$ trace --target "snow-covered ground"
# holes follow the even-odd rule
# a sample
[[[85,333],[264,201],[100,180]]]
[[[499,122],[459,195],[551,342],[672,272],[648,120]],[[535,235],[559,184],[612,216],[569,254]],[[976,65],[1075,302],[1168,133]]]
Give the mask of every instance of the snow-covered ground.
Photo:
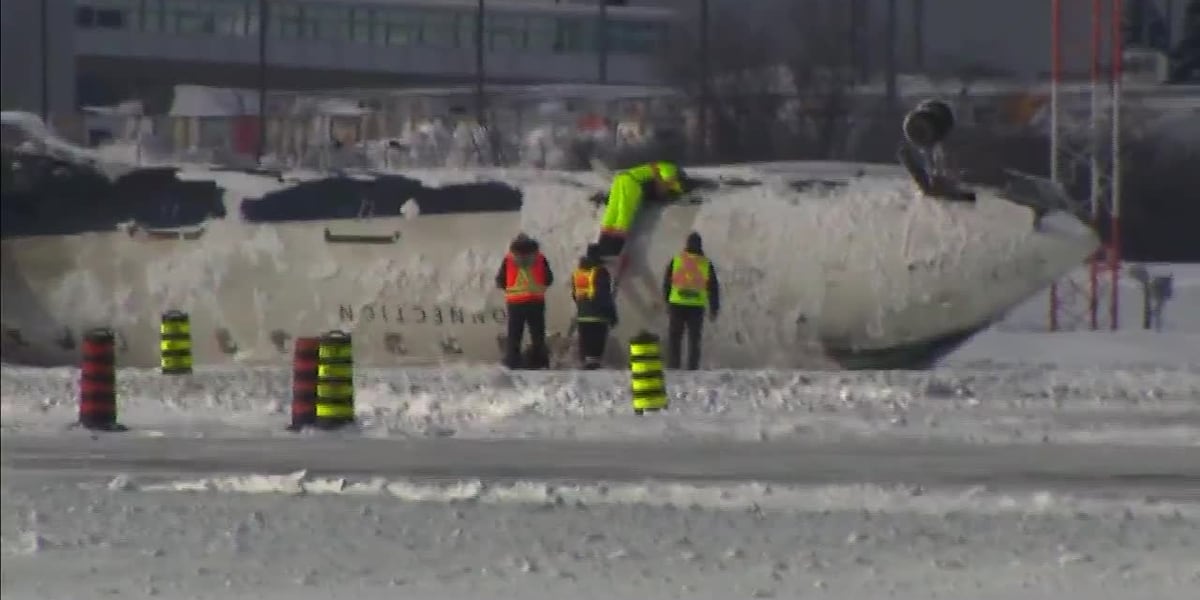
[[[1122,337],[1141,330],[1144,294],[1142,285],[1129,275],[1129,271],[1137,267],[1145,269],[1151,277],[1168,276],[1172,279],[1172,296],[1166,301],[1162,314],[1162,334],[1200,333],[1200,264],[1179,264],[1141,263],[1128,265],[1123,269],[1118,289],[1118,324]],[[1065,278],[1060,286],[1061,307],[1059,311],[1060,326],[1065,330],[1089,330],[1087,303],[1088,270],[1081,267]],[[995,328],[1005,332],[1045,332],[1048,328],[1050,303],[1048,288],[1010,311],[1007,318]],[[1109,274],[1102,269],[1099,278],[1098,324],[1101,329],[1109,330]],[[1149,337],[1154,343],[1141,345],[1142,352],[1153,352],[1166,337]],[[1116,350],[1106,343],[1095,345],[1099,352],[1111,354]],[[1098,339],[1112,340],[1112,336],[1105,335]]]
[[[670,411],[640,418],[629,413],[626,376],[612,372],[507,372],[491,365],[359,371],[357,379],[357,429],[336,433],[288,433],[290,381],[286,369],[202,368],[194,376],[168,378],[146,369],[119,372],[120,418],[130,432],[94,435],[73,427],[78,373],[73,369],[0,368],[2,592],[5,598],[410,598],[447,599],[639,598],[976,598],[980,599],[1193,598],[1200,587],[1200,331],[1200,303],[1185,267],[1177,267],[1176,297],[1166,309],[1168,332],[1138,332],[1131,317],[1122,332],[1034,333],[1045,306],[1037,298],[951,356],[937,369],[922,372],[724,371],[672,374]]]
[[[549,488],[545,486],[450,486],[460,500],[450,501],[434,487],[391,481],[383,493],[369,486],[358,494],[326,494],[285,483],[276,490],[247,493],[234,486],[147,484],[123,478],[48,477],[34,471],[8,471],[4,478],[3,562],[5,598],[347,598],[375,599],[742,598],[1192,598],[1200,579],[1196,548],[1200,541],[1194,505],[1147,501],[1084,501],[1048,494],[1002,494],[979,487],[953,492],[872,486],[802,488],[762,485],[745,491],[672,485]],[[250,481],[249,490],[273,487]]]
[[[1042,443],[1046,437],[1060,442],[1200,443],[1200,363],[1189,366],[1100,366],[1064,369],[1049,365],[947,369],[919,372],[716,371],[674,375],[669,379],[670,417],[639,419],[630,413],[627,376],[619,372],[508,372],[498,367],[416,368],[397,370],[359,370],[355,406],[363,437],[529,438],[610,440],[688,438],[736,440],[880,438],[937,439],[993,443]],[[120,420],[132,429],[130,436],[277,437],[294,435],[283,430],[289,421],[290,372],[282,368],[234,369],[213,368],[182,378],[163,377],[153,370],[122,370],[118,377]],[[77,370],[5,367],[0,372],[4,400],[1,406],[5,433],[59,433],[76,418]]]
[[[119,371],[120,418],[129,432],[95,435],[74,427],[78,371],[0,366],[0,592],[7,598],[362,598],[497,599],[626,598],[952,598],[957,599],[1194,598],[1200,586],[1200,269],[1170,265],[1176,280],[1161,332],[1139,332],[1141,292],[1130,280],[1120,285],[1122,332],[1045,333],[1047,299],[1036,296],[929,372],[731,371],[670,374],[670,411],[639,418],[629,413],[626,375],[613,372],[510,373],[490,365],[359,370],[356,380],[357,428],[337,433],[288,433],[290,377],[285,368],[207,367],[188,377],[165,377],[150,369]],[[1077,328],[1080,309],[1076,298],[1062,320]]]
[[[1200,582],[1198,502],[1182,482],[1168,498],[1131,494],[1107,498],[1007,487],[1011,478],[994,485],[821,484],[822,473],[834,467],[870,466],[872,456],[901,473],[961,476],[952,462],[985,479],[994,474],[1052,474],[1037,462],[1084,465],[1049,446],[1044,453],[990,460],[988,451],[970,459],[954,449],[914,448],[899,462],[896,452],[791,454],[802,482],[704,483],[660,481],[546,481],[359,474],[341,478],[300,473],[269,476],[164,475],[187,459],[188,443],[174,452],[169,441],[144,448],[142,473],[114,474],[114,466],[133,473],[129,459],[139,440],[89,442],[84,438],[25,445],[7,439],[2,542],[5,598],[506,598],[538,600],[553,598],[1188,598]],[[1172,459],[1117,450],[1109,462],[1101,451],[1082,468],[1086,480],[1125,476],[1142,486],[1155,477],[1134,478],[1135,470],[1188,473],[1182,452]],[[294,460],[341,454],[349,470],[358,458],[377,466],[390,451],[402,462],[443,454],[437,443],[377,445],[329,440]],[[540,454],[536,443],[517,454],[502,446],[474,451],[490,465]],[[287,462],[289,448],[260,443],[224,453],[237,460],[249,448],[257,458]],[[768,446],[759,465],[789,460]],[[581,452],[568,452],[567,461],[588,463]],[[754,446],[732,452],[748,461]],[[718,448],[699,457],[720,456]]]

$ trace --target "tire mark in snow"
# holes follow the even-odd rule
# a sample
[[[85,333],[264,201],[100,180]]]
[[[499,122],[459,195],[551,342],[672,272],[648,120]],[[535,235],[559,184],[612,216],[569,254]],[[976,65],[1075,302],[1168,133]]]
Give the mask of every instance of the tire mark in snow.
[[[1135,494],[1200,502],[1200,449],[1177,447],[1053,446],[976,446],[929,443],[847,443],[809,444],[792,442],[718,443],[696,441],[604,443],[531,440],[375,440],[338,436],[307,436],[301,439],[177,439],[114,437],[82,437],[50,438],[14,435],[0,441],[0,460],[10,469],[68,470],[86,469],[96,473],[138,472],[249,473],[307,471],[315,475],[352,476],[385,475],[419,478],[505,480],[529,479],[592,480],[757,481],[819,485],[854,483],[973,486],[980,485],[1010,489],[1050,489],[1109,494]]]

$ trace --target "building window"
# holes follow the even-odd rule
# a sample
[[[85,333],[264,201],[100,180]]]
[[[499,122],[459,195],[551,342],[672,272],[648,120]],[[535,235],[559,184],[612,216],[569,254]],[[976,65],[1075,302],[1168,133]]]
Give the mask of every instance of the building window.
[[[77,6],[75,15],[77,27],[88,29],[124,29],[137,8],[137,0],[90,0]]]
[[[350,9],[346,7],[333,5],[310,4],[303,7],[303,13],[306,37],[310,39],[329,41],[343,42],[350,39],[351,13]]]
[[[473,29],[474,18],[468,15],[439,11],[427,11],[422,14],[422,23],[421,40],[423,45],[439,48],[457,48],[461,43],[459,36],[459,24],[464,21],[468,22]]]
[[[257,37],[260,32],[260,16],[258,10],[258,6],[256,0],[249,0],[244,7],[246,23],[246,35],[250,37]]]
[[[525,17],[510,15],[486,15],[486,24],[485,31],[487,48],[491,50],[506,51],[517,51],[525,49]]]
[[[662,48],[665,36],[665,28],[662,23],[650,22],[640,22],[616,20],[609,22],[607,30],[608,50],[614,53],[639,54],[651,54]]]
[[[215,29],[217,34],[222,36],[245,37],[257,34],[257,24],[252,28],[250,22],[251,13],[246,1],[238,0],[211,0],[209,3],[215,14]]]
[[[420,12],[406,9],[382,9],[377,11],[372,33],[372,42],[378,44],[392,46],[412,46],[420,43]]]
[[[111,29],[121,29],[125,27],[125,12],[115,9],[97,9],[95,15],[96,26],[100,28]]]
[[[548,17],[528,17],[526,23],[526,46],[528,50],[535,52],[562,52],[562,44],[558,31],[556,18]]]
[[[304,34],[303,9],[297,4],[289,2],[272,2],[268,8],[268,17],[270,21],[270,26],[276,37],[283,39],[301,39]]]
[[[216,28],[215,20],[211,7],[211,2],[204,0],[166,0],[164,4],[165,20],[168,32],[189,35],[214,35]]]
[[[371,26],[374,19],[374,9],[364,8],[354,8],[352,11],[348,38],[355,43],[371,43]]]
[[[76,26],[82,28],[91,28],[95,27],[95,9],[89,6],[80,6],[76,8]]]
[[[561,52],[570,53],[590,53],[596,51],[597,29],[595,17],[568,17],[558,19],[558,31],[557,42]]]
[[[153,33],[160,33],[164,31],[164,21],[163,0],[145,0],[140,13],[140,30],[144,32]]]
[[[460,13],[457,22],[458,37],[457,40],[460,47],[473,48],[476,46],[477,26],[478,17],[474,11]]]

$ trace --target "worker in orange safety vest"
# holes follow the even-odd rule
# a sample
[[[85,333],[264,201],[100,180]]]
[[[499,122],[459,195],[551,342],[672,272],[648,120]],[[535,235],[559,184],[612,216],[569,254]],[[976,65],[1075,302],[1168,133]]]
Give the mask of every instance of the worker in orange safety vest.
[[[577,269],[573,272],[571,282],[571,295],[576,304],[577,311],[575,320],[578,334],[578,346],[580,362],[584,369],[597,369],[601,367],[610,328],[617,324],[617,315],[612,289],[612,276],[601,260],[599,245],[589,244],[585,257],[581,257]]]
[[[545,291],[553,282],[553,274],[548,261],[541,251],[538,242],[521,232],[513,241],[501,264],[495,279],[497,287],[504,291],[507,311],[507,334],[505,345],[504,365],[510,369],[527,368],[546,368],[550,365],[546,344]],[[522,339],[527,326],[531,340],[531,349],[527,357],[522,357]]]

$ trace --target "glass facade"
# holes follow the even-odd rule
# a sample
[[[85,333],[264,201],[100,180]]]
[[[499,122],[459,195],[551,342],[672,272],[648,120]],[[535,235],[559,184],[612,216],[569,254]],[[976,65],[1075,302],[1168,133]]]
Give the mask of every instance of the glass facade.
[[[268,0],[269,36],[280,39],[406,47],[461,48],[475,46],[475,10],[364,3],[355,5],[307,0]],[[189,36],[256,37],[258,33],[258,0],[76,0],[76,26],[85,29],[121,30]],[[487,12],[484,25],[484,43],[489,51],[547,53],[595,53],[599,47],[600,21],[595,14],[531,14],[500,6]],[[669,24],[661,20],[635,20],[610,10],[606,31],[607,51],[616,54],[650,54],[664,47]]]

